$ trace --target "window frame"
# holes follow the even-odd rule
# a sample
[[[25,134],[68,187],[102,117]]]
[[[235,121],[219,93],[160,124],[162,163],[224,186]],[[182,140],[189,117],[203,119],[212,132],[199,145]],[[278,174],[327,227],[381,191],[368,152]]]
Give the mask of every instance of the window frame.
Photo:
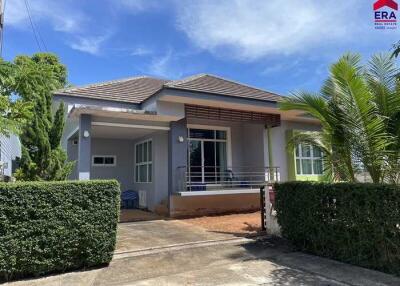
[[[298,143],[300,144],[296,144],[294,152],[295,162],[296,176],[319,176],[323,175],[324,171],[322,167],[322,173],[315,173],[314,168],[314,161],[320,161],[323,165],[323,155],[322,150],[320,150],[321,154],[321,156],[319,157],[315,157],[314,154],[314,150],[317,146],[311,144],[303,143]],[[311,173],[306,175],[303,171],[302,159],[303,160],[310,160],[311,162]],[[309,146],[310,148],[310,156],[303,156],[302,151],[303,146]],[[299,165],[300,169],[298,169],[297,165],[297,161],[298,159],[300,163]],[[296,154],[297,149],[298,151],[298,155]]]
[[[117,163],[117,156],[115,155],[99,155],[95,154],[97,155],[92,155],[92,166],[95,167],[115,167]],[[97,158],[99,157],[103,158],[103,162],[102,164],[98,164],[94,162],[96,157]],[[106,158],[113,158],[113,164],[106,164],[105,161]]]
[[[187,142],[187,170],[189,178],[189,183],[191,180],[191,176],[190,153],[190,149],[189,145],[191,141],[197,141],[201,142],[202,149],[203,151],[204,142],[213,142],[215,143],[222,142],[226,144],[226,163],[228,169],[232,168],[232,163],[231,140],[231,127],[227,126],[204,125],[198,124],[187,124],[187,132],[186,136]],[[213,138],[198,138],[190,136],[191,129],[196,129],[209,131],[213,131]],[[216,185],[217,183],[211,181],[207,182],[205,178],[204,154],[202,150],[202,157],[201,162],[202,160],[201,170],[201,182],[210,185]],[[226,136],[225,139],[217,139],[217,131],[224,131]],[[216,157],[216,151],[214,155]]]
[[[231,132],[231,127],[227,126],[204,125],[198,124],[187,124],[187,133],[186,137],[187,141],[193,140],[206,141],[222,142],[226,142],[227,161],[227,165],[228,167],[232,167],[232,163]],[[217,131],[226,131],[226,139],[209,139],[191,138],[190,135],[190,129],[199,129]],[[189,149],[188,151],[188,157],[189,155]]]
[[[135,165],[134,172],[135,183],[152,183],[153,181],[153,164],[154,160],[153,155],[153,143],[152,139],[148,139],[135,143],[134,150],[134,157],[135,157],[134,161]],[[140,145],[144,146],[145,142],[147,144],[147,161],[138,162],[138,149]],[[140,166],[146,166],[147,172],[146,177],[146,181],[140,181]],[[149,165],[151,165],[150,172],[151,170],[151,173],[149,177]],[[151,161],[148,160],[149,158],[149,153],[151,153]],[[149,148],[149,142],[151,142],[151,148]],[[142,146],[141,151],[143,152],[144,148]],[[144,153],[140,156],[143,157]]]

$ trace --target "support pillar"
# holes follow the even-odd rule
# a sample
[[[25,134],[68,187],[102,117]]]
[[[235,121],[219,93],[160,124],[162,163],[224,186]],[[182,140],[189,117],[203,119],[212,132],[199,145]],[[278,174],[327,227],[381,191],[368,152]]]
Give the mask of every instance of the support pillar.
[[[187,137],[187,128],[186,119],[182,119],[175,122],[171,122],[169,134],[169,140],[168,144],[169,148],[169,193],[180,191],[184,185],[185,175],[186,170],[187,166],[188,146]]]
[[[78,180],[90,180],[91,158],[91,135],[92,137],[91,130],[91,115],[87,114],[81,114],[79,122],[79,130],[78,163]]]

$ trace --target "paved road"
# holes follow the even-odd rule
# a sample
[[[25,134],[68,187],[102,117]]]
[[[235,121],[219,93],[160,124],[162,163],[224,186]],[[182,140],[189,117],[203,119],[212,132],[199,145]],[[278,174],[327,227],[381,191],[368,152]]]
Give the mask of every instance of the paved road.
[[[75,272],[38,279],[21,281],[9,284],[14,286],[21,285],[43,286],[58,285],[193,285],[353,285],[400,285],[400,279],[378,272],[368,270],[340,263],[330,260],[291,251],[276,241],[268,239],[248,239],[228,234],[213,233],[197,227],[177,221],[159,221],[120,224],[117,249],[112,262],[108,267],[82,272]]]

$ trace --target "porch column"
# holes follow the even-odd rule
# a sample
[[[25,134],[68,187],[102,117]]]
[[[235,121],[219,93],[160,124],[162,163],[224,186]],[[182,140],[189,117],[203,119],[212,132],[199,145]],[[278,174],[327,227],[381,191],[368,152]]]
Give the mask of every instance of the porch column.
[[[171,122],[169,136],[169,166],[168,170],[169,174],[169,193],[175,192],[179,190],[179,182],[183,183],[184,177],[186,172],[188,151],[187,150],[187,126],[186,119],[182,119],[175,122]]]
[[[264,158],[265,166],[267,166],[271,168],[277,167],[274,163],[273,153],[272,138],[272,127],[267,125],[266,124],[264,131]],[[269,169],[269,173],[266,173],[266,180],[279,180],[279,173],[278,175],[279,170],[271,169]]]
[[[272,137],[271,127],[267,126],[266,129],[267,137],[267,141],[268,149],[267,147],[268,157],[268,161],[269,167],[275,167],[274,164],[273,159],[272,144],[272,140],[271,135]]]
[[[90,179],[91,157],[91,135],[92,137],[91,130],[91,115],[87,114],[80,115],[79,125],[78,158],[78,180],[86,180]]]

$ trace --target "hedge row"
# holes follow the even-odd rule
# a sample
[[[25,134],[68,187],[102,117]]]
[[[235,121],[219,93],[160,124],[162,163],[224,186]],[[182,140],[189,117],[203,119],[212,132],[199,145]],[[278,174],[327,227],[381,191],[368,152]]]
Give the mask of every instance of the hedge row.
[[[78,182],[37,182],[0,184],[0,281],[4,281],[29,276],[39,276],[44,274],[107,264],[111,261],[116,241],[116,231],[119,213],[119,184],[115,181],[94,181]]]
[[[400,187],[391,185],[340,183],[336,184],[303,182],[288,182],[276,185],[276,205],[278,221],[281,226],[282,235],[291,241],[299,250],[357,265],[390,273],[400,275]]]

